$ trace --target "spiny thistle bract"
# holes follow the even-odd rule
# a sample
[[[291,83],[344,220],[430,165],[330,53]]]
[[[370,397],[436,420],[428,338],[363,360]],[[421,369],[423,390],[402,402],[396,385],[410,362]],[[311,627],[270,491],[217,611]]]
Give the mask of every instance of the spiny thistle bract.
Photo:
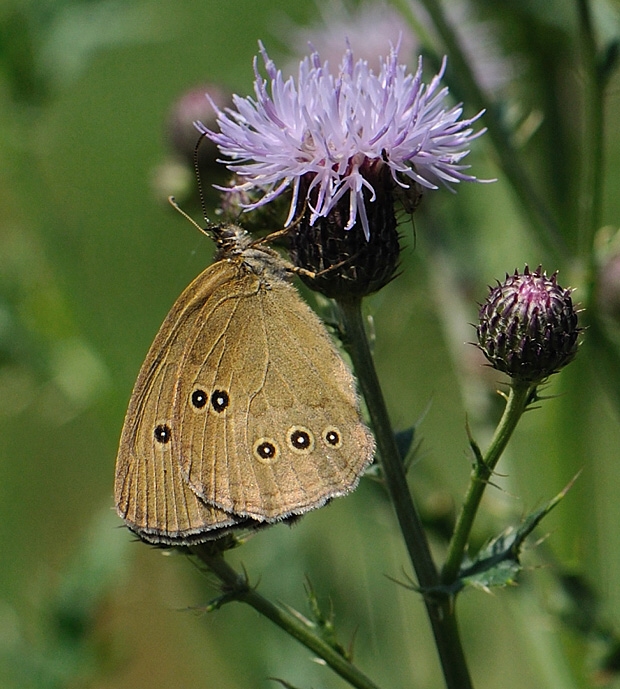
[[[523,273],[516,272],[490,289],[488,297],[480,309],[477,330],[479,346],[493,367],[508,374],[512,379],[535,384],[542,381],[569,363],[575,357],[578,347],[578,337],[581,330],[578,326],[578,316],[571,297],[572,290],[563,288],[557,284],[556,273],[549,277],[542,270],[541,265],[532,273],[526,265]]]

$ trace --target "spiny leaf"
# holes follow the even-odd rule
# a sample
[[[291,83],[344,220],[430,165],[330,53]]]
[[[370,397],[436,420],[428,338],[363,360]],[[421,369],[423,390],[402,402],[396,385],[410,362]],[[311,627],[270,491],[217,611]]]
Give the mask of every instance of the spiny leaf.
[[[561,492],[539,509],[528,515],[518,529],[511,527],[492,540],[473,558],[464,562],[459,579],[459,589],[469,585],[487,590],[493,587],[505,586],[514,583],[517,575],[522,568],[520,561],[521,550],[525,540],[539,524],[546,515],[563,499],[574,483],[576,476]]]
[[[349,660],[351,655],[337,639],[335,627],[333,610],[330,610],[329,614],[324,613],[319,604],[317,595],[309,579],[306,578],[305,588],[312,619],[322,639],[341,655]]]

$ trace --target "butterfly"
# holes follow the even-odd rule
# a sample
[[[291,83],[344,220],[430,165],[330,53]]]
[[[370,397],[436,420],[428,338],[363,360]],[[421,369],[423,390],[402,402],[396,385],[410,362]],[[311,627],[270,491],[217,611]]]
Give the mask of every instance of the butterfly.
[[[132,531],[149,543],[168,545],[191,545],[220,537],[234,529],[267,525],[301,515],[353,490],[374,455],[374,438],[362,420],[354,380],[325,327],[289,281],[294,270],[278,253],[237,226],[228,224],[209,228],[217,247],[216,260],[186,288],[168,313],[148,352],[132,392],[121,435],[116,465],[115,498],[118,513]]]

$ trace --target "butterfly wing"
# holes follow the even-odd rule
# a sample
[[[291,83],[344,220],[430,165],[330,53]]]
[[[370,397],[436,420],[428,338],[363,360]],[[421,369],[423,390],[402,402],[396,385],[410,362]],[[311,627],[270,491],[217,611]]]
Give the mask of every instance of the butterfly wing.
[[[234,514],[271,522],[318,507],[330,499],[351,492],[374,453],[374,439],[361,421],[354,380],[321,322],[290,284],[266,271],[261,275],[241,271],[234,282],[214,289],[204,310],[205,320],[197,324],[184,351],[175,399],[174,424],[179,428],[182,472],[194,492],[205,502]]]
[[[218,537],[229,528],[248,521],[203,502],[187,484],[180,471],[180,442],[178,432],[173,423],[173,407],[183,350],[201,318],[205,294],[209,294],[214,285],[224,283],[231,277],[226,265],[216,263],[201,274],[179,298],[165,320],[148,353],[139,374],[131,397],[122,432],[116,465],[115,496],[117,510],[130,529],[149,542],[169,544],[190,544]]]

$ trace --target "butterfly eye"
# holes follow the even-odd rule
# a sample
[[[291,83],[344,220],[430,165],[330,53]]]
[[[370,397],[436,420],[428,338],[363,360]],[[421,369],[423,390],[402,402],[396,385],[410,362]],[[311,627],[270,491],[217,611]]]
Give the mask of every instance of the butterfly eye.
[[[324,430],[322,437],[323,440],[326,445],[336,448],[340,448],[342,445],[342,437],[340,431],[336,427],[332,427]]]
[[[171,430],[169,426],[165,424],[159,424],[154,430],[154,434],[155,440],[159,443],[164,444],[168,443],[171,439]]]
[[[197,389],[192,393],[191,398],[191,402],[194,407],[198,409],[202,408],[206,405],[207,401],[207,396],[205,392],[201,389]]]
[[[311,452],[314,448],[314,436],[309,429],[299,426],[301,427],[291,427],[288,431],[286,436],[288,445],[294,452],[305,454]]]
[[[226,409],[229,405],[230,401],[229,396],[227,392],[223,390],[215,390],[211,396],[211,403],[212,407],[216,412],[220,413]]]
[[[253,450],[253,454],[258,461],[264,464],[271,464],[278,460],[279,454],[279,449],[277,444],[272,439],[266,438],[260,438],[254,443]]]

